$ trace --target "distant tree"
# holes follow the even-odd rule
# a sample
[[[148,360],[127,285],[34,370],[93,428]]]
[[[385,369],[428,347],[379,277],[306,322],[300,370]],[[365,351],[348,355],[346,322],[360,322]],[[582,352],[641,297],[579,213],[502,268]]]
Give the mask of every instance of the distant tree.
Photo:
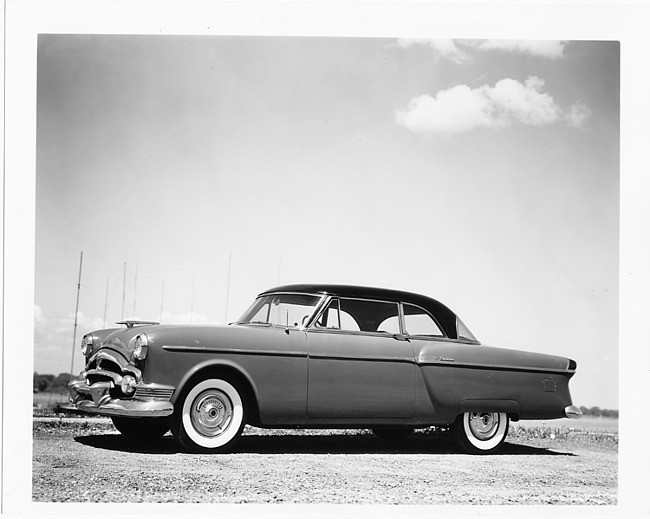
[[[71,374],[67,373],[60,373],[57,377],[53,379],[52,384],[52,390],[59,392],[63,392],[67,391],[67,386],[70,381],[73,378]]]
[[[34,371],[33,386],[33,390],[36,392],[42,392],[53,391],[63,393],[67,391],[67,385],[73,377],[67,373],[62,373],[55,377],[53,374],[39,374]]]
[[[619,417],[619,411],[617,410],[601,409],[600,407],[596,406],[589,408],[580,405],[580,409],[583,415],[586,416],[604,417],[617,418]]]
[[[34,390],[39,392],[46,391],[50,390],[53,381],[55,377],[51,374],[39,374],[36,372],[34,372],[34,380],[33,384]]]

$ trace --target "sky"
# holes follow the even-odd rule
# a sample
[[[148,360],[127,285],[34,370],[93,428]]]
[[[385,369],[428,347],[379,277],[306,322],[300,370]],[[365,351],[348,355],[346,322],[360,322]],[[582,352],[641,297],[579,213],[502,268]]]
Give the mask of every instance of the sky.
[[[419,39],[351,37],[62,35],[39,34],[37,59],[34,340],[34,371],[41,373],[69,372],[73,347],[75,373],[83,368],[78,343],[84,333],[130,317],[173,323],[223,323],[235,320],[261,290],[285,283],[324,282],[378,286],[424,293],[450,306],[483,344],[567,356],[579,363],[571,385],[575,404],[618,409],[620,121],[620,45],[614,41]],[[81,251],[83,258],[77,333],[72,343]]]

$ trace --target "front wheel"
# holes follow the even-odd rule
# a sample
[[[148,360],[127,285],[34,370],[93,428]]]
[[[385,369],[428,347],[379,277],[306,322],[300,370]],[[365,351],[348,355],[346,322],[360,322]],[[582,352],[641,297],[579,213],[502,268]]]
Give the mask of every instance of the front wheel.
[[[230,451],[239,438],[244,427],[246,418],[244,400],[241,392],[234,384],[227,380],[214,378],[202,380],[192,387],[179,400],[176,405],[177,411],[173,414],[172,429],[174,437],[183,448],[191,452],[202,453],[221,453]]]
[[[504,442],[508,432],[509,424],[509,420],[507,414],[502,412],[467,412],[458,416],[451,429],[452,437],[457,446],[463,451],[470,454],[488,454],[496,452]]]

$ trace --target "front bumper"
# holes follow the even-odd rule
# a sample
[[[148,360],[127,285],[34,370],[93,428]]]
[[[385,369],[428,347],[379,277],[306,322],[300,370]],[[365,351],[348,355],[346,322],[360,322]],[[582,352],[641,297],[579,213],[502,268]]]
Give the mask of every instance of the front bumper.
[[[71,403],[79,410],[95,414],[109,416],[138,417],[162,417],[172,415],[174,406],[169,402],[175,387],[156,384],[138,384],[133,398],[113,398],[110,391],[114,389],[114,383],[107,381],[88,385],[84,379],[71,381],[68,386]]]

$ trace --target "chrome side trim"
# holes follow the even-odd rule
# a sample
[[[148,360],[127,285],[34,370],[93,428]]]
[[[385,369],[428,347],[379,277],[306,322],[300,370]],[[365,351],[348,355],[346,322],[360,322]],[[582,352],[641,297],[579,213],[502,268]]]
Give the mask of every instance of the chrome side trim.
[[[416,364],[420,366],[442,366],[450,368],[481,369],[480,370],[506,371],[523,372],[548,373],[566,374],[574,372],[565,369],[557,368],[532,367],[508,365],[484,364],[465,362],[453,362],[453,359],[429,357],[428,359],[417,359]]]
[[[177,345],[163,345],[162,349],[166,351],[175,352],[202,353],[238,354],[248,355],[269,356],[303,357],[307,358],[307,352],[271,350],[260,350],[238,349],[222,348],[200,347]]]
[[[415,364],[413,357],[395,357],[371,355],[350,355],[340,354],[336,355],[332,354],[309,354],[310,359],[326,360],[349,361],[354,362],[358,361],[365,362],[379,362],[402,363]]]

